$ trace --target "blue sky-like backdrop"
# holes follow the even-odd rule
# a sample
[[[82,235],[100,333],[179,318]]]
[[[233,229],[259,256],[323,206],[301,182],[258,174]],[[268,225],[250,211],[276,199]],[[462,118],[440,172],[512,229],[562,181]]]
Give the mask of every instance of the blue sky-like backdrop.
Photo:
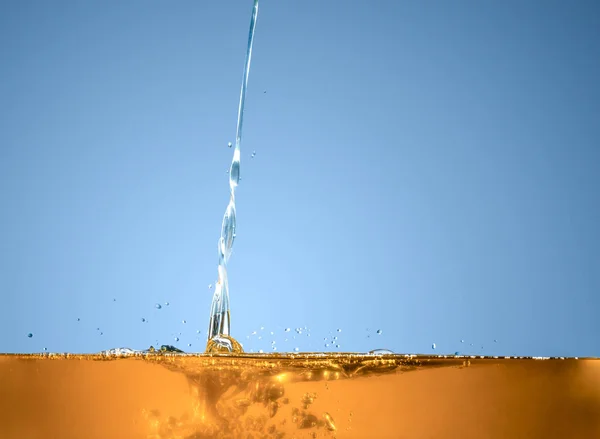
[[[593,1],[421,1],[261,0],[246,105],[240,185],[236,193],[238,225],[234,251],[229,265],[233,334],[248,351],[365,351],[383,347],[397,352],[514,355],[600,356],[600,3]],[[169,343],[189,352],[204,350],[221,222],[228,199],[228,171],[232,154],[239,95],[252,0],[155,2],[110,0],[101,2],[52,1],[1,2],[0,15],[0,352],[92,352],[123,346],[139,349]]]

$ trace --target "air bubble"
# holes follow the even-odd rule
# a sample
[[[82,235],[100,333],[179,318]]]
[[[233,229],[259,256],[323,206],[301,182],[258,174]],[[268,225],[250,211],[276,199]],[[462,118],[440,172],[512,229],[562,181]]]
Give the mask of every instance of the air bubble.
[[[180,340],[179,337],[175,337],[174,340],[177,342]]]
[[[171,304],[169,302],[165,302],[165,306],[169,306]]]
[[[339,328],[338,327],[337,332],[341,332],[343,331]]]
[[[145,318],[141,318],[141,320],[143,323],[147,321],[146,320]]]
[[[381,335],[382,334],[382,330],[380,329],[378,329],[377,332],[378,335]]]
[[[229,141],[227,145],[230,149],[232,147],[232,143],[230,142]]]
[[[182,324],[186,324],[186,320],[182,320]]]
[[[212,289],[212,284],[209,284],[208,287],[208,289]]]
[[[293,349],[295,350],[293,351],[298,352],[299,350],[299,348],[297,347]]]
[[[27,336],[28,338],[32,338],[33,337],[33,333],[28,333]]]
[[[163,306],[158,303],[155,304],[156,309],[161,309],[162,307]]]
[[[436,349],[436,344],[434,343],[432,343],[432,349],[436,350],[434,349]]]
[[[290,332],[290,328],[285,328],[284,332],[285,331],[286,332]]]

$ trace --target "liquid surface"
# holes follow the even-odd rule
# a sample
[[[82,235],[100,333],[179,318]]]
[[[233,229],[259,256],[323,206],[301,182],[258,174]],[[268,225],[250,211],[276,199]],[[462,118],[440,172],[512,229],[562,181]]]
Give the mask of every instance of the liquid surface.
[[[59,354],[27,355],[0,355],[0,437],[7,439],[32,439],[54,437],[63,439],[98,438],[190,439],[209,438],[466,438],[535,438],[600,437],[600,359],[515,359],[468,357],[435,357],[392,355],[325,354],[216,356],[172,353],[143,353],[114,349],[115,354],[87,355]]]

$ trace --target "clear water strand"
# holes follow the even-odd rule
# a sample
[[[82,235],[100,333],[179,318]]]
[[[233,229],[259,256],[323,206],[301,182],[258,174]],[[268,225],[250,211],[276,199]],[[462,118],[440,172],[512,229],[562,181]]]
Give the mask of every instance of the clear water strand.
[[[235,190],[239,183],[240,173],[241,144],[243,123],[244,106],[250,66],[255,28],[258,10],[258,0],[254,0],[247,47],[238,111],[237,126],[234,152],[229,174],[230,199],[223,218],[220,237],[218,243],[218,279],[216,283],[211,306],[211,312],[207,340],[207,352],[230,351],[230,352],[241,351],[240,344],[230,337],[230,320],[229,291],[227,271],[227,263],[230,257],[235,237],[236,223]]]

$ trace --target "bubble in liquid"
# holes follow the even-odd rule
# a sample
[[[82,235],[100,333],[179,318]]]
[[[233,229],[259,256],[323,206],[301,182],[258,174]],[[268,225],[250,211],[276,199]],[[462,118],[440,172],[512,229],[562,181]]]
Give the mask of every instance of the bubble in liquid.
[[[47,347],[44,347],[43,350],[46,351],[47,351]]]
[[[257,333],[257,331],[254,331],[250,334],[252,335],[256,335]]]
[[[185,324],[186,324],[186,320],[182,320],[182,323]]]
[[[436,344],[434,343],[432,343],[432,349],[436,350],[434,349],[436,349]]]
[[[274,331],[273,333],[271,330],[270,335],[274,335]]]
[[[461,339],[460,342],[463,343],[464,343],[464,339]]]
[[[369,354],[374,355],[385,355],[394,354],[394,352],[390,350],[386,349],[377,349],[369,351]]]
[[[200,334],[202,332],[199,330],[197,330],[197,334]]]
[[[495,339],[492,341],[495,343],[497,343],[497,340]]]
[[[227,142],[229,143],[227,144],[230,149],[232,147],[232,143],[231,142]]]
[[[163,306],[158,303],[155,304],[156,309],[161,309],[162,307]]]
[[[261,325],[260,330],[264,330],[264,326],[262,326]]]
[[[381,335],[382,334],[382,330],[380,329],[378,329],[377,332],[378,335]]]
[[[77,318],[78,323],[80,320],[80,318]]]
[[[190,343],[188,343],[188,347],[191,347],[193,345]]]
[[[143,322],[146,322],[146,319],[145,318],[141,318],[142,323]]]
[[[171,304],[169,302],[165,302],[165,306],[169,306]]]
[[[285,328],[284,332],[285,331],[286,332],[290,332],[290,328]]]
[[[295,350],[293,351],[298,352],[299,350],[299,348],[297,347],[293,349]]]
[[[212,289],[212,284],[209,284],[208,287],[208,289]]]
[[[338,327],[337,332],[341,332],[343,331],[339,328]]]
[[[174,339],[177,343],[179,341],[179,337],[175,337]]]
[[[329,344],[325,344],[325,347],[329,347]]]
[[[103,334],[103,332],[100,332],[101,337]]]
[[[256,154],[256,151],[253,151],[251,155],[251,158],[254,158]]]
[[[338,344],[337,343],[336,348],[340,348],[340,345]]]
[[[33,337],[33,333],[28,333],[27,336],[28,338],[32,338]]]
[[[277,347],[275,346],[273,346],[273,351],[276,351],[277,349]]]
[[[259,353],[263,353],[263,350],[261,349],[260,348]]]

